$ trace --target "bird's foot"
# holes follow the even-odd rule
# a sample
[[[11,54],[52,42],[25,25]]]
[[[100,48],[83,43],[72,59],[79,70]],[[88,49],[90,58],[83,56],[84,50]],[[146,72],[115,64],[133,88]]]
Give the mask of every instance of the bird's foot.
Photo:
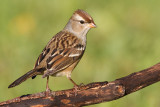
[[[81,87],[86,86],[82,83],[79,85],[74,85],[74,89],[75,95],[76,96],[79,90],[80,92],[81,88]]]
[[[45,96],[47,97],[51,96],[51,89],[47,88],[45,92]]]
[[[77,93],[80,89],[78,85],[74,85],[74,88],[75,95],[76,97]]]
[[[80,83],[79,87],[83,87],[86,86],[82,83]]]

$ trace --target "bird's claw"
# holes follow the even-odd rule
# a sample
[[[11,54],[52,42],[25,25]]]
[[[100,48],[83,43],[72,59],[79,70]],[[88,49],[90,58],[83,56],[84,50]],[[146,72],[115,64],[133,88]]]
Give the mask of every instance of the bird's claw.
[[[86,86],[82,83],[79,85],[74,85],[74,89],[75,95],[76,96],[79,90],[80,92],[81,88],[81,87]]]
[[[51,91],[48,87],[48,89],[46,89],[45,94],[46,97],[49,97],[51,93]]]

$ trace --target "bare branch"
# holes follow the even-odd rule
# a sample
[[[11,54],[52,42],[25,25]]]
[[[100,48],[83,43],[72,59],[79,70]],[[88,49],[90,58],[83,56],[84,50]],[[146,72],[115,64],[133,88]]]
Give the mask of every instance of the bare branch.
[[[63,90],[59,91],[52,91],[49,96],[46,96],[45,92],[42,92],[34,94],[28,95],[24,95],[20,97],[14,98],[14,99],[3,102],[0,103],[0,106],[4,107],[8,106],[15,107],[29,106],[36,107],[50,107],[54,106],[61,107],[66,106],[64,107],[71,106],[79,106],[90,105],[107,101],[110,101],[118,99],[126,95],[139,90],[160,80],[160,63],[157,64],[147,69],[134,73],[131,74],[127,76],[116,80],[111,82],[99,82],[91,83],[87,85],[83,86],[81,86],[79,91],[78,91],[76,96],[75,93],[74,89]]]

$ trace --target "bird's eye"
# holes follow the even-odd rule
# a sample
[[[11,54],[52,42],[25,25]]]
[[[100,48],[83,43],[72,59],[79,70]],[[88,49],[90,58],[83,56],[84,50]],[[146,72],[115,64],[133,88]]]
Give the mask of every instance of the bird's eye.
[[[82,24],[86,23],[82,20],[80,20],[80,23]]]

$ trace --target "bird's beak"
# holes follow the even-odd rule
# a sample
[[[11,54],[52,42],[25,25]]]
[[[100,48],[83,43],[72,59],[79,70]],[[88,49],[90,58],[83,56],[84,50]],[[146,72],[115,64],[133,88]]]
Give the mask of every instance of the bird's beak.
[[[93,22],[89,24],[89,27],[92,28],[96,28],[96,24]]]

